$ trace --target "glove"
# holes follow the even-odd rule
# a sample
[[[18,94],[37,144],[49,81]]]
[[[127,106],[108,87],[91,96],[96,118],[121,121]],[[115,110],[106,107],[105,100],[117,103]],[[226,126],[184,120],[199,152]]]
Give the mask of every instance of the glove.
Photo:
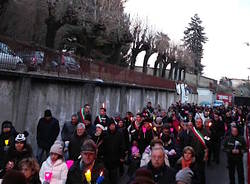
[[[174,149],[173,149],[169,151],[168,155],[172,156],[175,155],[176,155],[176,153]]]

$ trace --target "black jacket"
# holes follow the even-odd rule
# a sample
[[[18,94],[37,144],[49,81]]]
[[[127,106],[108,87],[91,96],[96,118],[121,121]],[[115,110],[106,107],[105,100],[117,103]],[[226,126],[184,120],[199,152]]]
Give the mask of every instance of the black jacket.
[[[105,165],[107,169],[119,167],[120,159],[124,159],[125,155],[125,151],[124,140],[121,133],[120,132],[116,130],[116,131],[112,133],[108,130],[108,132],[106,136],[104,137],[103,142],[104,160]]]
[[[224,144],[224,149],[222,149],[226,152],[229,159],[237,159],[242,158],[244,152],[248,151],[247,150],[245,139],[241,136],[239,135],[235,137],[231,135],[227,137],[226,138]],[[239,149],[240,151],[240,153],[238,154],[233,154],[232,151],[234,149]]]
[[[111,120],[110,119],[107,115],[103,116],[99,115],[100,116],[97,116],[94,122],[94,125],[100,124],[104,126],[105,128],[108,127],[109,124]]]
[[[16,147],[11,148],[8,152],[8,154],[7,158],[6,163],[9,161],[13,161],[14,163],[14,168],[18,169],[18,165],[21,160],[25,158],[33,157],[33,154],[31,146],[29,144],[25,144],[24,148],[22,152],[17,151],[15,148]]]
[[[70,139],[72,136],[76,128],[77,124],[73,125],[71,121],[67,121],[69,122],[65,122],[62,129],[61,133],[61,137],[64,142],[66,141],[70,141]]]
[[[36,174],[32,176],[31,177],[30,179],[26,181],[27,183],[28,184],[41,184],[41,182],[39,177],[39,173]]]
[[[88,137],[86,130],[82,136],[78,136],[76,132],[76,130],[70,140],[68,149],[69,151],[69,159],[72,160],[78,160],[79,154],[80,156],[81,147],[84,141],[91,138],[90,137],[89,135]]]
[[[163,166],[159,169],[155,169],[152,165],[151,161],[150,161],[147,166],[142,167],[145,168],[151,171],[153,176],[153,179],[156,184],[175,184],[175,171],[169,167],[164,164],[164,166]]]
[[[52,117],[50,121],[48,123],[44,117],[39,120],[37,128],[37,143],[39,147],[44,149],[49,150],[51,146],[52,146],[56,139],[60,131],[59,123],[57,119]]]
[[[210,128],[211,134],[211,143],[216,142],[220,142],[220,138],[224,135],[225,131],[224,124],[222,121],[213,121],[213,122]]]
[[[86,178],[85,178],[84,174],[86,171],[86,169],[84,165],[81,161],[82,160],[79,160],[74,163],[74,164],[70,169],[68,172],[67,177],[66,184],[87,184]],[[96,184],[96,181],[102,171],[103,171],[104,177],[104,182],[103,180],[102,184],[109,184],[108,180],[108,176],[107,171],[101,163],[95,162],[95,163],[91,171],[91,184]]]

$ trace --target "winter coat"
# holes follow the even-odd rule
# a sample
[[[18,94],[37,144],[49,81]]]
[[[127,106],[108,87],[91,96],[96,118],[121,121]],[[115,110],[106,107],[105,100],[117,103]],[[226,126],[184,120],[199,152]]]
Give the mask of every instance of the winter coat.
[[[119,167],[120,159],[124,159],[125,155],[125,151],[124,140],[121,133],[119,131],[115,130],[115,132],[111,133],[109,129],[108,132],[106,136],[105,136],[103,140],[104,158],[105,167],[108,169]]]
[[[161,168],[157,169],[155,169],[152,165],[151,161],[150,161],[147,166],[143,167],[144,168],[150,170],[152,173],[154,182],[157,184],[175,184],[175,171],[171,168],[167,166],[164,164]]]
[[[13,161],[14,163],[14,168],[17,169],[18,167],[19,162],[23,159],[26,158],[33,157],[33,152],[31,146],[29,144],[25,144],[23,150],[21,152],[17,151],[15,147],[12,147],[8,152],[7,160],[6,160],[5,164],[9,161]]]
[[[119,130],[121,132],[124,139],[125,149],[127,152],[129,149],[129,135],[128,131],[126,127],[121,127],[123,128],[118,128],[118,132]]]
[[[95,142],[98,148],[97,159],[101,161],[103,161],[104,154],[103,141],[105,134],[103,131],[102,134],[98,136],[94,134],[91,139]]]
[[[4,123],[2,123],[2,127],[0,137],[0,170],[4,168],[5,166],[5,161],[7,158],[9,148],[10,149],[15,146],[15,138],[17,134],[16,130],[15,129],[12,125],[11,123],[11,125],[12,127],[10,132],[8,133],[4,133],[3,131],[3,127]],[[8,144],[6,147],[5,143],[5,140],[8,140]],[[9,121],[8,123],[10,123]]]
[[[86,125],[86,131],[88,135],[92,137],[96,130],[95,124],[94,126],[92,123],[88,125]]]
[[[247,151],[246,143],[245,139],[241,136],[240,135],[236,136],[235,136],[229,135],[231,136],[226,137],[224,144],[224,149],[222,149],[226,152],[229,159],[235,159],[233,160],[240,159],[243,157],[243,153]],[[240,153],[238,154],[233,154],[232,151],[234,149],[239,149],[240,151]]]
[[[80,157],[81,147],[82,145],[85,140],[90,139],[90,136],[88,136],[86,130],[82,136],[78,136],[76,132],[76,130],[70,140],[68,148],[69,152],[69,159],[72,160],[78,160],[79,155]]]
[[[151,157],[151,150],[149,145],[145,150],[143,154],[142,155],[141,161],[140,163],[140,167],[146,166],[150,161]],[[165,165],[170,166],[170,164],[168,158],[168,152],[169,151],[165,150]]]
[[[61,137],[64,142],[66,141],[70,141],[70,139],[72,136],[76,128],[77,124],[73,125],[71,121],[67,121],[69,122],[65,122],[62,129],[61,133]]]
[[[85,177],[83,173],[85,173],[87,169],[86,169],[84,165],[81,161],[82,160],[79,160],[74,163],[74,164],[70,169],[68,173],[67,178],[66,184],[88,184]],[[109,184],[108,178],[108,174],[107,171],[102,164],[95,161],[95,163],[92,169],[91,170],[91,184],[96,184],[96,181],[99,176],[102,171],[103,173],[104,179],[102,183],[100,184]]]
[[[202,163],[205,155],[205,149],[201,142],[198,139],[193,133],[192,131],[192,138],[190,146],[194,148],[196,161],[200,163]],[[205,128],[202,129],[198,131],[204,136],[202,137],[208,136],[208,134]]]
[[[130,140],[131,144],[134,140],[138,141],[139,136],[139,132],[141,128],[141,126],[140,124],[137,128],[136,123],[134,120],[134,123],[133,121],[129,127],[128,126],[128,131],[130,136]]]
[[[25,184],[41,184],[41,182],[39,178],[39,173],[36,174],[32,176],[26,181],[27,183]]]
[[[59,123],[57,119],[52,117],[50,121],[48,123],[44,117],[39,120],[37,128],[37,143],[39,147],[44,149],[49,150],[51,146],[52,146],[56,139],[58,135],[60,130]]]
[[[220,138],[223,136],[225,131],[224,124],[222,121],[214,121],[211,126],[210,128],[211,134],[211,143],[216,142],[220,142]]]
[[[100,116],[97,116],[94,122],[94,125],[100,124],[106,128],[107,128],[111,120],[110,119],[107,115],[103,116],[99,115]]]
[[[53,165],[50,157],[50,156],[49,156],[46,161],[44,161],[40,170],[39,175],[40,179],[42,183],[45,181],[45,172],[52,172],[52,177],[50,183],[51,184],[65,184],[66,182],[68,170],[66,163],[62,160],[64,159],[58,159]]]
[[[152,129],[147,130],[145,134],[143,133],[142,129],[140,129],[138,142],[139,148],[141,155],[145,150],[145,149],[149,144],[150,146],[150,143],[153,138],[153,134]]]
[[[189,146],[191,145],[192,137],[192,130],[184,130],[180,132],[178,136],[179,138],[180,150],[182,150],[185,148],[183,147]]]
[[[201,178],[200,172],[199,172],[200,170],[196,162],[195,161],[195,157],[193,157],[191,164],[189,168],[192,170],[193,174],[192,179],[192,183],[190,184],[198,184],[202,183]],[[176,172],[176,173],[180,170],[182,169],[182,161],[183,157],[181,157],[176,163],[175,167],[174,168]]]

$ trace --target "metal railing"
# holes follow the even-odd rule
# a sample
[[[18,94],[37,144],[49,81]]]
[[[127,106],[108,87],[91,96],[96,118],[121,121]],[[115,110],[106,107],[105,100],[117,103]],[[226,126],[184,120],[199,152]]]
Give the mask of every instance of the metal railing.
[[[52,50],[39,46],[17,41],[0,35],[0,69],[4,69],[17,71],[28,72],[36,72],[45,74],[47,73],[54,74],[60,76],[69,75],[72,77],[87,79],[97,79],[104,82],[108,82],[123,83],[131,85],[140,86],[155,87],[164,89],[175,90],[175,82],[158,77],[151,76],[146,74],[130,70],[126,68],[120,67],[116,65],[113,65],[98,61],[94,61],[90,59],[85,58],[81,58],[65,53]]]

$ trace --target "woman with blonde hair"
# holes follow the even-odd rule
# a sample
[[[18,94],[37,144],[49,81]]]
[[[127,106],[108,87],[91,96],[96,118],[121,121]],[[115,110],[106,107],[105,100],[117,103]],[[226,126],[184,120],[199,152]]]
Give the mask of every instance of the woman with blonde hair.
[[[201,184],[201,175],[199,171],[199,169],[195,160],[195,153],[194,149],[190,146],[186,146],[183,150],[183,155],[176,163],[175,170],[179,173],[178,171],[182,171],[183,172],[187,170],[188,169],[190,169],[192,172],[193,173],[192,176],[191,180],[192,180],[191,184]]]

